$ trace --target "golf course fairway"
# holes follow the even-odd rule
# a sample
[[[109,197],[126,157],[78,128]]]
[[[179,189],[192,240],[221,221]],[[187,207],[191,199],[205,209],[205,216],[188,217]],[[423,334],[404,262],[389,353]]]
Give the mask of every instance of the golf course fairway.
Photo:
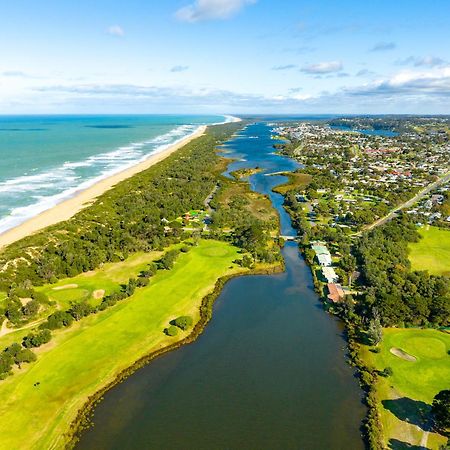
[[[189,252],[180,254],[172,271],[158,271],[147,287],[136,290],[135,294],[111,308],[83,319],[67,329],[55,331],[51,342],[37,350],[38,359],[0,383],[0,396],[2,400],[0,408],[0,449],[40,449],[63,448],[67,442],[67,429],[90,396],[115,379],[118,373],[131,366],[140,358],[186,337],[191,331],[180,331],[176,337],[168,337],[162,332],[171,320],[182,315],[190,315],[196,324],[200,317],[199,308],[205,295],[212,291],[217,280],[222,276],[243,271],[232,263],[238,256],[238,249],[224,242],[206,240],[191,248]],[[90,281],[95,280],[95,272]]]

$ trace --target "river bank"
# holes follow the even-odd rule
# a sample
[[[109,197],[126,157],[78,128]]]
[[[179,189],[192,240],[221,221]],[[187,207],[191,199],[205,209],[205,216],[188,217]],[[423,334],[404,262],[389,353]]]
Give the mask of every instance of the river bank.
[[[64,436],[65,448],[70,449],[74,448],[79,440],[80,434],[87,430],[94,425],[92,418],[96,407],[103,399],[105,394],[117,385],[123,382],[137,371],[147,365],[154,360],[180,348],[185,345],[194,343],[203,332],[208,323],[212,317],[213,305],[227,282],[235,278],[244,276],[268,274],[273,274],[282,272],[284,268],[284,264],[277,264],[270,267],[260,267],[250,270],[245,270],[221,277],[216,282],[212,291],[203,297],[198,309],[200,314],[199,319],[188,336],[174,343],[149,353],[138,360],[133,364],[116,375],[114,379],[90,396],[78,413],[76,417],[70,425],[69,430]]]
[[[365,409],[360,402],[360,391],[346,362],[340,322],[325,313],[313,288],[311,275],[294,242],[288,242],[283,250],[286,270],[280,274],[232,278],[224,287],[214,304],[213,319],[193,345],[185,346],[154,361],[108,392],[94,411],[94,427],[83,433],[77,448],[83,450],[91,449],[180,447],[188,449],[247,448],[363,449],[359,428]],[[295,237],[288,215],[282,208],[283,197],[271,191],[274,186],[286,180],[283,176],[265,176],[280,169],[284,171],[295,168],[295,163],[273,154],[269,128],[262,124],[249,127],[237,140],[228,142],[224,147],[225,153],[234,159],[225,173],[256,166],[264,169],[248,178],[252,189],[269,197],[280,216],[281,234]],[[247,141],[243,136],[261,135],[261,139]]]

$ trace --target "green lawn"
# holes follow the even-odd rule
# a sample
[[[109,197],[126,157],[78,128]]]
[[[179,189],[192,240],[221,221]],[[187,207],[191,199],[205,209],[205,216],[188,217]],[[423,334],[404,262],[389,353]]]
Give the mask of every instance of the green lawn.
[[[223,242],[211,241],[202,241],[198,247],[193,247],[186,255],[181,253],[172,271],[160,271],[151,281],[150,285],[137,291],[132,297],[103,312],[84,319],[65,331],[59,331],[51,342],[39,350],[38,361],[0,383],[0,397],[2,401],[0,407],[0,448],[11,449],[37,449],[60,448],[64,446],[63,434],[89,396],[113,379],[116,374],[144,355],[184,337],[187,333],[180,333],[175,339],[164,336],[163,329],[170,320],[180,315],[191,315],[196,322],[199,318],[199,306],[203,297],[211,291],[217,279],[225,274],[239,272],[239,267],[230,268],[238,255],[239,250]],[[97,289],[106,287],[105,270],[77,277],[89,279]],[[121,274],[117,273],[114,281],[126,281]],[[75,279],[60,281],[58,285],[71,284]],[[34,387],[35,382],[40,382],[40,386]]]
[[[142,270],[146,268],[149,263],[159,258],[164,252],[153,251],[148,253],[140,252],[133,255],[124,261],[116,263],[109,263],[105,264],[99,269],[95,271],[84,273],[72,278],[61,280],[54,284],[36,288],[36,290],[45,292],[49,297],[49,299],[56,302],[56,305],[45,311],[40,319],[44,321],[46,317],[57,309],[66,310],[70,308],[71,302],[76,302],[87,300],[94,306],[101,302],[101,298],[94,299],[93,294],[96,290],[104,290],[106,296],[113,291],[119,291],[121,283],[126,283],[130,277],[137,277]],[[15,342],[21,342],[24,336],[28,334],[34,325],[31,323],[0,337],[0,349],[5,348]],[[6,293],[0,292],[0,306],[6,297]]]
[[[423,445],[425,439],[427,443],[424,447],[432,449],[438,449],[439,445],[445,442],[444,438],[435,433],[425,433],[421,424],[426,422],[421,415],[420,410],[428,411],[434,397],[440,390],[448,389],[450,377],[450,355],[446,352],[450,351],[450,334],[432,329],[385,329],[382,343],[380,344],[381,352],[377,354],[365,350],[363,354],[369,364],[380,370],[390,366],[393,371],[393,375],[387,378],[380,377],[377,387],[382,422],[386,440],[395,439],[415,445]],[[393,348],[400,349],[417,359],[415,361],[407,361],[396,356],[389,351]]]
[[[91,300],[91,303],[95,303],[93,296],[94,291],[99,290],[104,290],[106,296],[112,292],[120,289],[120,284],[128,282],[130,277],[137,277],[141,271],[145,269],[149,263],[159,258],[164,253],[155,251],[148,253],[140,252],[131,256],[123,262],[115,263],[106,263],[99,270],[84,273],[72,278],[61,280],[57,283],[50,285],[46,285],[37,289],[44,292],[49,296],[50,300],[56,301],[60,309],[68,309],[73,301]]]
[[[440,229],[436,227],[428,226],[418,230],[422,237],[419,243],[409,244],[410,254],[410,258],[413,270],[427,270],[430,274],[450,276],[450,230]]]

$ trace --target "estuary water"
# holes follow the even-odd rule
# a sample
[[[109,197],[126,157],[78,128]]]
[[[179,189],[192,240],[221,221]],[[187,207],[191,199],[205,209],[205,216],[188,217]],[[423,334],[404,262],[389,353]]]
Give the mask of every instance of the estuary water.
[[[288,242],[283,249],[286,271],[280,274],[238,277],[228,282],[214,305],[213,318],[196,342],[157,359],[108,392],[95,410],[94,427],[83,433],[77,450],[128,449],[240,450],[244,449],[359,450],[364,448],[359,429],[365,410],[361,402],[361,393],[352,371],[345,361],[345,344],[341,322],[324,312],[314,288],[311,274],[294,242]],[[250,177],[252,189],[269,195],[280,216],[282,235],[296,235],[289,218],[282,206],[282,196],[272,192],[272,187],[283,182],[285,178],[271,173],[295,169],[296,162],[275,154],[269,126],[263,122],[249,126],[223,148],[226,155],[238,159],[230,165],[228,172],[244,167],[259,167],[263,171]]]
[[[163,115],[113,116],[0,116],[0,233],[5,231],[44,211],[104,178],[130,167],[195,132],[200,125],[222,122],[228,119],[222,116],[185,116]]]

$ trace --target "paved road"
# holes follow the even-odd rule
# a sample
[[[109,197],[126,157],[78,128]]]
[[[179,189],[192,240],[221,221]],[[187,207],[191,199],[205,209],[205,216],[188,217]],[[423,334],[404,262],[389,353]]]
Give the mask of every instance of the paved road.
[[[398,206],[387,215],[379,219],[373,223],[367,226],[360,232],[355,235],[361,235],[362,231],[369,231],[383,224],[397,216],[397,214],[399,211],[412,206],[431,191],[438,187],[440,185],[450,180],[450,172],[445,175],[427,186],[409,200]]]

